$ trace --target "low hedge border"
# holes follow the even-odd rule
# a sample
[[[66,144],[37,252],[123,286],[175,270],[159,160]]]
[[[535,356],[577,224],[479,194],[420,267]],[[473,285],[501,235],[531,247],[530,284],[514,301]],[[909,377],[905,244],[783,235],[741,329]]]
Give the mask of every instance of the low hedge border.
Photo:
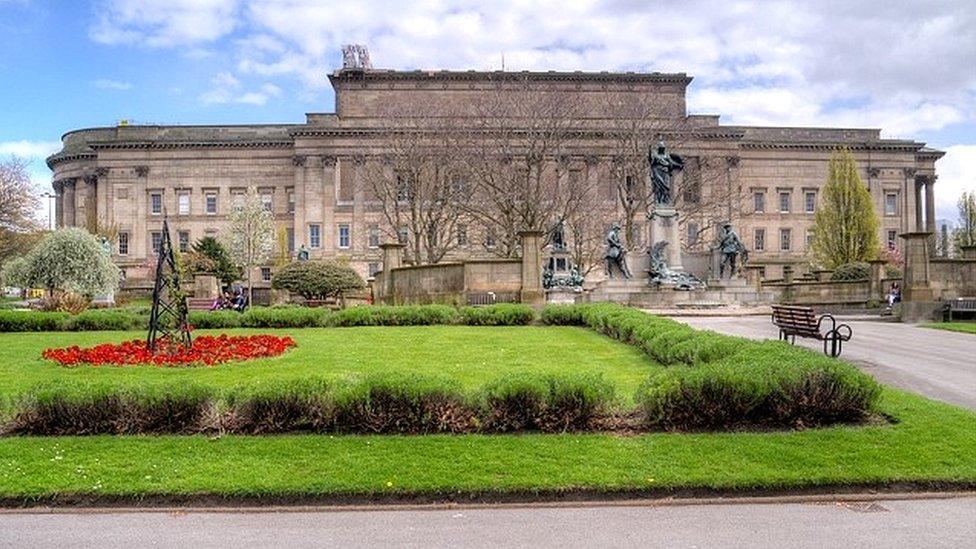
[[[222,389],[185,383],[123,388],[111,385],[83,383],[58,383],[41,386],[14,402],[0,429],[5,434],[58,436],[62,435],[196,433],[268,434],[300,431],[326,433],[368,434],[505,433],[526,430],[553,432],[590,429],[610,412],[615,400],[613,385],[597,376],[523,374],[494,381],[475,391],[465,392],[450,378],[389,373],[339,380],[316,379],[284,380],[265,384]]]
[[[487,326],[526,325],[535,322],[539,316],[530,306],[518,304],[497,304],[488,306],[456,308],[444,305],[394,306],[359,306],[333,312],[325,308],[309,308],[296,306],[252,308],[242,314],[230,311],[190,312],[188,319],[192,327],[199,329],[342,327],[357,326],[397,326],[454,324]],[[73,316],[66,313],[0,310],[0,332],[77,331],[115,331],[144,330],[148,325],[148,311],[121,308],[90,310]]]

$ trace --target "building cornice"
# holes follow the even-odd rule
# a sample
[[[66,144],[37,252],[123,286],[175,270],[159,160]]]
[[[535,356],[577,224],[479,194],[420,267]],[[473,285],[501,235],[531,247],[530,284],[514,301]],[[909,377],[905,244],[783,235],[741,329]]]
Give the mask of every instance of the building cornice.
[[[923,145],[919,143],[907,142],[899,142],[887,143],[883,141],[862,143],[839,142],[798,142],[794,143],[782,142],[768,142],[744,141],[739,145],[744,149],[800,150],[821,150],[821,151],[842,149],[879,151],[883,150],[898,151],[918,151]]]
[[[338,82],[387,81],[462,81],[501,82],[537,81],[544,82],[562,81],[575,82],[627,83],[666,83],[688,85],[693,79],[685,73],[662,73],[559,71],[455,71],[445,70],[431,71],[417,70],[411,71],[345,69],[336,71],[329,75],[330,80],[334,85]]]

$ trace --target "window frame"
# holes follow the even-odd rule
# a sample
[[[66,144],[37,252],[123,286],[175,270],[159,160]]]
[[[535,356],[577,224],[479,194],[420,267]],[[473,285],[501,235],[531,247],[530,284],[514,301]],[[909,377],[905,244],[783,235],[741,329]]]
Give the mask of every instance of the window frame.
[[[337,239],[336,237],[337,248],[342,249],[350,249],[352,239],[351,224],[347,223],[341,223],[337,225]]]
[[[792,228],[780,228],[779,233],[779,251],[784,252],[788,252],[792,251]],[[787,244],[784,247],[784,242]],[[784,241],[784,237],[786,237]]]
[[[204,211],[205,215],[218,215],[219,211],[219,204],[218,193],[215,191],[206,191],[204,194]],[[211,211],[210,207],[211,203],[212,198],[213,210]]]
[[[766,228],[754,228],[753,239],[753,245],[754,251],[761,252],[765,251],[765,244]]]
[[[766,213],[766,202],[765,198],[767,193],[764,191],[755,190],[753,193],[753,213]]]
[[[314,249],[320,249],[322,246],[322,225],[318,223],[312,223],[308,225],[309,248]]]
[[[886,191],[884,197],[884,203],[883,210],[885,216],[898,216],[898,193],[894,192]],[[889,197],[892,198],[890,212],[888,207],[889,205]]]
[[[817,192],[814,190],[804,190],[804,213],[811,214],[816,213],[817,199]],[[812,196],[812,201],[810,200]]]
[[[120,231],[118,234],[117,251],[117,255],[122,256],[129,256],[129,245],[130,235],[128,231]]]
[[[792,201],[792,193],[789,191],[780,190],[778,193],[778,213],[791,213]],[[784,209],[784,197],[785,199],[785,207]]]
[[[153,191],[149,193],[149,204],[150,214],[156,216],[162,215],[164,206],[163,201],[163,193],[158,191]],[[158,211],[156,208],[157,204],[158,206]],[[156,200],[158,197],[158,204]]]

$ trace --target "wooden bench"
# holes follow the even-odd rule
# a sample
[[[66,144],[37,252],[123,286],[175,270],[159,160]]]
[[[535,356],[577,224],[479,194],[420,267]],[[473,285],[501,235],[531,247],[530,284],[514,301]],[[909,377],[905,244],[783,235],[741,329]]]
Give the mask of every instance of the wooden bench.
[[[961,297],[946,300],[944,307],[945,307],[946,316],[944,316],[950,323],[953,319],[953,312],[961,312],[976,313],[976,297]]]
[[[779,328],[779,339],[795,343],[795,337],[815,339],[823,342],[824,354],[836,358],[841,354],[843,342],[851,340],[852,334],[851,328],[845,324],[838,324],[832,315],[827,314],[816,316],[812,308],[800,306],[782,305],[772,305],[772,323]],[[825,321],[829,321],[829,329],[822,331],[825,327]]]
[[[213,305],[214,299],[208,298],[187,298],[186,300],[188,311],[209,311]]]

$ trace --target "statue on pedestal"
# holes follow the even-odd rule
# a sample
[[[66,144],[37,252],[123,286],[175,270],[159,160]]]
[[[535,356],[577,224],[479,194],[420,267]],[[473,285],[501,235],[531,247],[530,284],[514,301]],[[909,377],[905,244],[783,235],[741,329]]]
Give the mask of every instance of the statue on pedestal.
[[[684,159],[679,155],[667,153],[664,141],[660,141],[655,149],[649,149],[648,160],[650,166],[654,204],[667,205],[672,204],[672,175],[684,168]]]
[[[617,223],[613,223],[606,237],[607,246],[605,254],[606,268],[606,273],[609,278],[613,278],[613,266],[617,268],[626,280],[632,277],[626,262],[626,251],[620,238],[620,234],[621,226]]]
[[[672,270],[668,265],[666,260],[664,251],[669,242],[662,240],[655,244],[649,251],[650,257],[649,266],[650,284],[657,285],[665,284],[673,286],[677,290],[689,290],[704,289],[706,284],[693,275],[689,273]]]
[[[305,247],[303,243],[297,253],[297,261],[309,261],[309,251]]]
[[[558,252],[562,252],[566,250],[565,233],[564,223],[561,221],[552,229],[550,242],[552,250]]]
[[[720,237],[718,248],[722,255],[719,271],[719,278],[722,279],[727,265],[729,268],[729,276],[733,277],[737,275],[736,259],[741,253],[743,265],[748,260],[748,252],[738,235],[733,229],[730,223],[723,223],[723,231]]]

